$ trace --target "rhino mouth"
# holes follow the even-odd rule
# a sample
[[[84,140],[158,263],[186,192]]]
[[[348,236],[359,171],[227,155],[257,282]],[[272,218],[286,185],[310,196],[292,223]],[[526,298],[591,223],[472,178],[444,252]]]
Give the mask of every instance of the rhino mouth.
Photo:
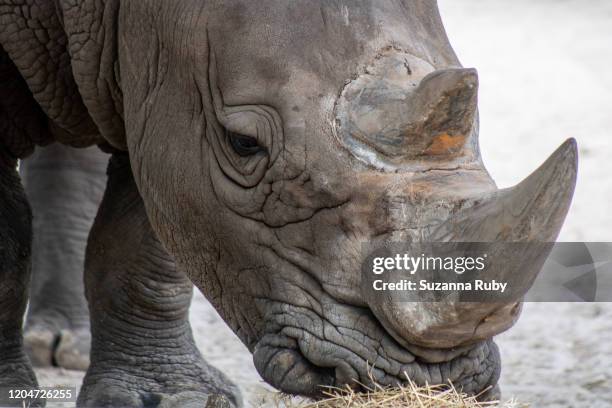
[[[327,275],[335,274],[321,272],[330,270],[310,253],[290,249],[282,242],[262,247],[262,255],[273,268],[266,271],[270,291],[255,297],[255,304],[263,319],[263,330],[254,342],[249,344],[256,369],[265,381],[284,392],[318,398],[322,396],[327,387],[349,387],[356,389],[377,384],[388,386],[407,384],[409,380],[420,386],[431,384],[439,385],[452,383],[455,388],[471,395],[486,395],[487,399],[496,397],[495,387],[499,378],[501,365],[498,349],[491,337],[479,338],[451,347],[425,347],[396,332],[381,320],[365,300],[349,295]],[[348,254],[356,244],[348,241],[341,246]],[[335,273],[349,279],[350,273]]]
[[[343,213],[319,212],[307,221],[314,225],[341,225],[337,230],[324,229],[320,232],[334,237],[333,245],[325,245],[320,238],[314,248],[301,249],[299,239],[292,238],[291,230],[276,230],[274,238],[261,245],[259,256],[269,266],[260,278],[267,282],[266,291],[255,294],[258,311],[264,322],[256,340],[249,343],[257,370],[268,383],[288,393],[319,397],[326,386],[339,387],[378,384],[391,386],[406,383],[408,378],[418,385],[451,383],[459,390],[476,396],[491,389],[482,396],[486,399],[497,397],[496,386],[500,373],[500,356],[492,337],[506,329],[518,319],[520,301],[505,304],[473,302],[442,304],[435,302],[403,303],[389,294],[369,296],[357,291],[361,237],[371,238],[372,224],[362,225],[344,221],[359,219],[366,214],[378,215],[369,204],[376,185],[363,183],[360,188],[371,193],[363,194],[362,205],[356,198],[343,208]],[[517,186],[471,198],[470,205],[459,208],[427,235],[431,242],[551,242],[555,240],[570,203],[577,172],[577,150],[575,141],[568,139],[540,168]],[[523,256],[525,283],[535,278],[548,253],[534,246],[533,253]],[[516,266],[503,260],[514,259],[504,252],[497,258],[505,267],[494,270],[490,279],[511,276]],[[382,217],[394,228],[397,217]],[[338,253],[343,254],[343,262],[338,261]]]
[[[408,379],[418,385],[451,383],[459,390],[472,395],[486,395],[486,399],[498,397],[496,385],[500,374],[500,357],[497,347],[491,338],[468,346],[450,349],[428,349],[408,344],[401,345],[389,334],[368,309],[356,306],[336,305],[336,311],[327,316],[315,316],[316,312],[284,303],[272,302],[273,318],[270,326],[276,329],[265,334],[254,348],[253,357],[256,368],[267,382],[285,392],[319,398],[328,387],[343,387],[347,385],[356,390],[375,384],[386,386],[395,386],[408,383]]]

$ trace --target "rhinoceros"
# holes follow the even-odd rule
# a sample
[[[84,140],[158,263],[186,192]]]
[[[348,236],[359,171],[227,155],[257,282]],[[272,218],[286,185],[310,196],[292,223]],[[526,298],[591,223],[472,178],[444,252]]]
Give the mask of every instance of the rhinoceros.
[[[242,404],[238,390],[225,376],[204,361],[195,346],[187,316],[193,283],[207,298],[252,354],[256,369],[268,383],[286,392],[317,397],[326,386],[395,385],[410,379],[418,384],[451,382],[466,393],[495,398],[501,363],[493,336],[509,328],[519,316],[521,302],[450,304],[396,302],[391,296],[365,295],[359,286],[362,243],[377,240],[412,242],[554,242],[567,213],[575,183],[577,163],[576,141],[568,139],[538,170],[514,188],[499,190],[482,163],[478,146],[477,71],[463,68],[447,39],[435,0],[0,0],[0,385],[16,388],[36,386],[36,379],[24,349],[22,327],[30,280],[32,213],[16,167],[40,145],[63,146],[46,160],[24,165],[26,186],[35,206],[35,222],[47,222],[46,236],[34,239],[36,277],[32,301],[30,346],[58,342],[52,330],[71,328],[77,345],[88,341],[75,277],[60,278],[81,265],[62,263],[61,249],[80,247],[100,188],[99,159],[74,149],[97,145],[109,155],[106,190],[87,241],[83,281],[92,325],[89,365],[77,402],[80,407],[138,407]],[[68,344],[56,363],[70,365],[70,356],[83,357]],[[43,180],[55,171],[65,177],[51,188]],[[512,272],[535,277],[539,264]],[[80,309],[79,314],[58,316],[44,311]],[[78,197],[64,205],[52,195],[67,196]],[[37,357],[49,359],[41,346]]]

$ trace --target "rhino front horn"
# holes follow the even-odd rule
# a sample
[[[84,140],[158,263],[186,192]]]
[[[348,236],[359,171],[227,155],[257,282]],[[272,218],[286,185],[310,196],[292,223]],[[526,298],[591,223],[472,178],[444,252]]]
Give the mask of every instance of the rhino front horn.
[[[488,242],[551,242],[555,240],[560,230],[570,205],[576,183],[577,169],[577,147],[574,139],[569,139],[562,145],[533,173],[515,187],[499,190],[489,196],[477,198],[473,207],[458,214],[440,228],[431,239],[438,241]]]
[[[461,296],[449,296],[441,302],[434,302],[416,299],[407,302],[393,292],[384,292],[384,296],[375,295],[367,300],[371,309],[390,334],[406,347],[417,346],[428,348],[450,348],[464,345],[489,338],[509,328],[518,318],[522,299],[540,271],[559,232],[570,205],[577,177],[577,149],[575,140],[570,139],[554,152],[547,161],[517,186],[472,198],[472,205],[456,214],[436,230],[429,238],[429,242],[472,243],[484,243],[495,252],[489,254],[485,275],[479,277],[488,281],[509,282],[513,285],[511,297],[496,297],[472,301],[458,300]]]

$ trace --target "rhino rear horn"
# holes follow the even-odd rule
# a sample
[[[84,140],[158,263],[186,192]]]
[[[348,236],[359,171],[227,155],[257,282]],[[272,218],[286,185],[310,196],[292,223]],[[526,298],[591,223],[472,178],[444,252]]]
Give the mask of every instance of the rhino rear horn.
[[[411,140],[418,140],[422,147],[418,154],[426,156],[440,156],[459,152],[471,134],[477,110],[478,75],[475,69],[469,69],[451,68],[432,72],[423,79],[409,100],[406,107],[407,111],[403,123],[407,124],[403,132],[405,137]]]

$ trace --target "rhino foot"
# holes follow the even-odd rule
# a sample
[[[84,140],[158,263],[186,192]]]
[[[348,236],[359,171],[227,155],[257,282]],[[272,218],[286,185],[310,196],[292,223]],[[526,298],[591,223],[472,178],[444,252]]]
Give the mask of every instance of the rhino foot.
[[[90,370],[79,393],[78,407],[113,408],[172,408],[177,407],[196,408],[233,408],[241,406],[241,397],[237,387],[226,379],[220,372],[204,363],[202,367],[202,372],[197,375],[190,374],[184,377],[176,373],[157,373],[157,380],[145,379],[146,374],[138,374],[133,367],[120,368],[116,366],[106,371]],[[158,379],[172,378],[171,383],[164,383]]]
[[[54,330],[42,327],[31,327],[26,330],[24,334],[24,346],[29,357],[35,367],[45,367],[54,366],[72,370],[86,371],[89,365],[89,356],[91,337],[90,333],[88,329],[72,329]]]
[[[54,352],[54,361],[57,366],[68,369],[86,371],[90,363],[89,353],[90,351],[91,336],[89,330],[83,329],[81,330],[61,330],[59,337],[59,341]]]
[[[37,383],[36,378],[26,355],[22,352],[17,352],[8,357],[0,360],[0,386],[3,390],[12,389],[24,389],[37,387]],[[21,407],[25,406],[21,400],[10,399],[5,390],[0,393],[0,407]],[[44,407],[44,401],[40,400],[28,402],[28,407]]]
[[[84,294],[83,271],[87,237],[103,194],[108,157],[97,148],[73,149],[57,143],[37,150],[20,164],[20,170],[26,192],[33,214],[33,226],[30,296],[24,338],[27,353],[35,366],[44,367],[56,366],[76,370],[86,370],[89,363],[88,351],[90,346],[89,321],[89,312]]]
[[[56,334],[50,330],[44,329],[29,329],[24,334],[24,347],[32,363],[36,367],[52,366],[53,354],[53,350],[57,340]]]
[[[172,408],[176,407],[191,408],[232,408],[234,406],[226,396],[221,394],[213,394],[209,395],[196,392],[185,392],[169,396],[163,396],[159,405],[158,408]]]
[[[210,407],[239,406],[241,399],[239,390],[219,371],[204,361],[194,341],[189,320],[189,308],[192,297],[193,285],[167,252],[152,229],[142,199],[132,176],[129,158],[126,154],[115,154],[109,165],[109,179],[106,193],[90,234],[85,265],[85,284],[91,317],[92,346],[90,356],[91,361],[76,405],[80,407],[183,407],[187,406]],[[222,405],[224,398],[229,404]],[[224,397],[208,398],[215,395]]]
[[[175,407],[190,408],[232,408],[236,406],[225,395],[217,394],[208,394],[191,391],[181,392],[177,394],[151,393],[146,393],[132,392],[116,387],[111,387],[103,388],[99,387],[95,391],[91,391],[85,404],[80,406],[129,408],[136,407],[175,408]]]

